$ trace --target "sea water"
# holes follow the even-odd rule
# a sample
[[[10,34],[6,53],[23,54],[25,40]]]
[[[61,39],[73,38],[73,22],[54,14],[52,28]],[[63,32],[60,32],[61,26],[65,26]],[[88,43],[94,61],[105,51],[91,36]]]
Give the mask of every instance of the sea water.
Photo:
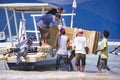
[[[95,55],[93,54],[87,54],[86,59],[86,66],[85,71],[88,72],[97,72],[97,66],[96,68],[98,59],[99,56],[99,53]],[[113,72],[118,73],[120,74],[120,56],[118,55],[114,55],[116,54],[109,53],[108,64],[108,65],[111,69]],[[115,46],[109,46],[109,50],[110,52],[113,48],[114,49]],[[72,62],[74,66],[74,69],[75,67],[74,63],[75,65],[75,60],[72,60]],[[75,70],[76,70],[77,69],[75,69]]]
[[[46,70],[42,71],[24,71],[8,70],[0,70],[0,80],[119,80],[120,78],[120,56],[109,53],[108,64],[108,65],[112,72],[108,72],[105,70],[103,70],[103,73],[99,74],[97,71],[97,67],[96,67],[99,54],[99,52],[97,55],[91,54],[87,54],[86,59],[86,63],[85,72],[81,73],[83,72],[80,72],[76,71],[75,61],[75,57],[72,61],[72,63],[74,67],[74,71],[59,71],[53,70],[55,71],[48,70],[44,71]],[[115,47],[113,46],[109,46],[109,50],[111,50]]]

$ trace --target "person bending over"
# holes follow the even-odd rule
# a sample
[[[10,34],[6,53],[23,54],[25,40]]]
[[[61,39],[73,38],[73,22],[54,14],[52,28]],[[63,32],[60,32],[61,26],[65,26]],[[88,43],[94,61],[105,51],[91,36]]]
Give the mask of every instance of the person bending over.
[[[56,28],[57,30],[56,26],[57,27],[55,24],[55,20],[56,21],[61,19],[61,15],[60,14],[56,14],[55,16],[51,14],[47,14],[43,16],[42,16],[38,22],[37,23],[38,28],[39,26],[39,30],[41,34],[41,38],[40,38],[42,42],[42,46],[49,46],[48,41],[48,40],[50,36],[49,28],[52,27]]]

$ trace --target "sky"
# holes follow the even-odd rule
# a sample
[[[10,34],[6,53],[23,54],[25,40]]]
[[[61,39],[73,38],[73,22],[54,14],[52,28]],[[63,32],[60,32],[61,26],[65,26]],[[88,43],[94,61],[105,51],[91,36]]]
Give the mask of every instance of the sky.
[[[105,29],[109,31],[110,33],[110,34],[109,38],[111,39],[115,38],[120,39],[120,9],[119,10],[120,6],[120,0],[76,0],[77,4],[77,7],[75,11],[76,15],[75,17],[74,15],[74,20],[73,27],[84,28],[82,29],[90,30],[94,30],[100,32],[102,35],[103,30],[105,30]],[[72,4],[73,0],[0,0],[0,3],[42,3],[40,2],[44,3],[48,3],[52,4],[56,6],[62,6],[64,8],[64,12],[62,13],[71,13],[72,11]],[[6,24],[5,13],[3,9],[0,9],[0,22],[1,22],[0,26],[0,30],[4,30],[3,29]],[[25,19],[26,17],[28,21],[26,23],[26,27],[27,25],[28,29],[31,29],[33,26],[33,22],[31,17],[29,16],[31,15],[25,15]],[[65,21],[67,26],[70,26],[70,22],[71,18],[70,16],[68,17],[64,17]],[[21,17],[19,13],[17,17],[18,18],[20,18]],[[12,11],[11,13],[10,11],[9,15],[11,16]],[[13,24],[10,25],[14,26]],[[13,21],[10,22],[13,23]],[[13,34],[15,34],[14,31]],[[18,22],[20,21],[19,19]],[[7,33],[7,28],[6,31]]]

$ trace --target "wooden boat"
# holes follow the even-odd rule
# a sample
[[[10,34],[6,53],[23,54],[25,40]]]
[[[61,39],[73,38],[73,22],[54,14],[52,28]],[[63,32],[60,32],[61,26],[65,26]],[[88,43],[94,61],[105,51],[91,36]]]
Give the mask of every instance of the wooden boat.
[[[11,69],[15,69],[26,68],[30,67],[30,69],[35,69],[36,66],[46,65],[55,64],[56,62],[56,48],[54,48],[52,47],[56,41],[56,39],[59,34],[59,29],[50,28],[49,30],[50,32],[50,39],[48,40],[50,45],[49,47],[43,47],[39,46],[39,37],[38,35],[40,34],[38,30],[37,31],[37,26],[35,25],[35,30],[31,31],[32,32],[34,32],[36,35],[36,41],[33,41],[33,46],[32,44],[31,48],[35,48],[37,49],[36,52],[29,52],[27,56],[26,60],[23,58],[21,58],[23,63],[17,64],[16,65],[17,58],[16,54],[18,53],[14,51],[11,51],[11,48],[16,48],[16,47],[12,40],[13,39],[11,33],[11,29],[8,14],[8,10],[12,10],[13,11],[15,24],[17,36],[18,42],[17,44],[21,42],[21,40],[20,36],[24,37],[26,40],[27,36],[26,32],[31,32],[29,31],[31,30],[26,30],[25,27],[26,27],[25,24],[24,19],[25,21],[24,14],[25,13],[42,12],[42,14],[47,11],[53,8],[57,8],[55,6],[45,3],[11,3],[9,4],[1,4],[0,7],[5,9],[7,23],[8,25],[9,33],[11,42],[9,47],[5,47],[0,49],[0,54],[3,54],[1,55],[0,56],[0,60],[6,60],[8,64]],[[84,30],[84,35],[87,39],[88,41],[89,53],[95,54],[95,50],[97,49],[99,37],[99,32],[93,31]],[[23,29],[24,27],[24,32],[18,33],[19,32],[17,28],[18,25],[16,19],[16,12],[20,12],[22,16],[22,18],[24,25],[22,25]],[[71,45],[72,47],[73,38],[74,38],[76,34],[75,35],[76,28],[65,27],[64,25],[64,27],[66,30],[66,34],[70,39]],[[35,24],[35,20],[34,23]],[[22,29],[21,31],[23,31]]]

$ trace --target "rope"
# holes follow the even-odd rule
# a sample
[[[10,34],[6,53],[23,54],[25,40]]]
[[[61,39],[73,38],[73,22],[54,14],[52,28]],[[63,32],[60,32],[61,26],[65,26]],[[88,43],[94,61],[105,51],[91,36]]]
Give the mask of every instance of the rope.
[[[7,22],[3,30],[4,32],[7,26]],[[13,13],[10,17],[9,22],[12,18],[13,16]]]

